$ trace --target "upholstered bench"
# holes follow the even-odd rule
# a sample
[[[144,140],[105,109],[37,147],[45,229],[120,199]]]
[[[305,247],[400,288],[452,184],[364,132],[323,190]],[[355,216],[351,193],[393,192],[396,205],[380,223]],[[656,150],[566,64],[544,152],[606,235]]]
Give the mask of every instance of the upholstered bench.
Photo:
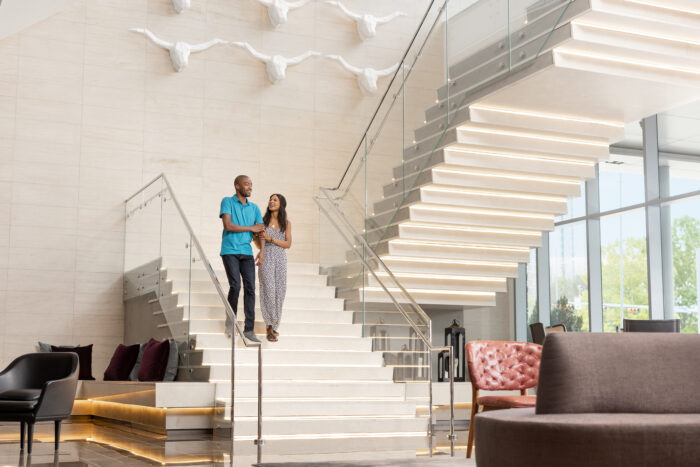
[[[517,409],[487,412],[476,416],[475,439],[477,467],[502,467],[511,465],[521,467],[561,466],[573,467],[618,466],[662,466],[666,467],[700,465],[700,335],[627,333],[617,334],[566,333],[548,335],[543,348],[536,409]]]

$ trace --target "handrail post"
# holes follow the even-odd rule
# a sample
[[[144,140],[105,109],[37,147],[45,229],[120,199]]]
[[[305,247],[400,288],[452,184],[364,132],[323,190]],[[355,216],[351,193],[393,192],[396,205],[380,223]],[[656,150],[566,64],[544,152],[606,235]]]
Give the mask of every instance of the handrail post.
[[[448,354],[449,358],[450,366],[450,430],[449,434],[450,446],[450,453],[451,457],[454,457],[454,446],[455,442],[454,425],[454,416],[455,418],[454,409],[454,372],[455,370],[453,354],[453,346],[449,346]]]
[[[262,355],[262,345],[258,345],[258,412],[257,435],[256,446],[257,444],[257,462],[259,465],[262,461],[262,446],[264,443],[262,436],[262,400],[263,388],[262,384],[263,380]]]
[[[234,417],[235,413],[234,407],[235,389],[235,358],[236,336],[236,330],[234,326],[231,331],[231,372],[230,413],[231,439],[231,467],[233,467],[235,443],[235,421]]]

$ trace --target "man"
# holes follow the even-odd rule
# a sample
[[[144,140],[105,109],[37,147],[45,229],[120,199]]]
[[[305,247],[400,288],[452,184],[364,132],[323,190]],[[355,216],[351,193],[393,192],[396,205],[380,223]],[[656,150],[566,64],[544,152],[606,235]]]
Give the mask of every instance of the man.
[[[255,310],[255,262],[251,245],[253,235],[263,231],[265,227],[258,206],[248,200],[252,192],[252,181],[247,175],[240,175],[235,178],[234,184],[236,192],[235,196],[222,198],[220,214],[223,224],[221,255],[230,287],[228,295],[228,300],[235,315],[237,311],[238,300],[242,278],[244,290],[244,305],[245,321],[244,336],[254,342],[260,342],[254,332]],[[227,314],[226,325],[226,332],[231,335],[233,326]],[[258,261],[264,261],[261,250]]]

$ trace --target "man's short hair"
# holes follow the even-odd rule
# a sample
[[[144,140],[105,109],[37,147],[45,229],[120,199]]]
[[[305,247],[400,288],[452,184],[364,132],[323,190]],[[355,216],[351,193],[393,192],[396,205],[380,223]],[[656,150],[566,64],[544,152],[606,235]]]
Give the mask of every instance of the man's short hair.
[[[244,179],[249,178],[247,175],[240,175],[236,177],[234,181],[234,186],[239,185]]]

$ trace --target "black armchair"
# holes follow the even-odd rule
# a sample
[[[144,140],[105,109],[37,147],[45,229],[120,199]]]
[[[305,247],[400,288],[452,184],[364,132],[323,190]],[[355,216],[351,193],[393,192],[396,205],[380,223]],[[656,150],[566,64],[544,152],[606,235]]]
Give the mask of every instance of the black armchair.
[[[69,417],[73,407],[78,379],[79,362],[77,354],[69,352],[57,352],[55,353],[36,353],[23,355],[15,359],[0,375],[0,421],[17,421],[21,423],[21,433],[20,448],[24,450],[25,431],[28,427],[27,447],[30,455],[32,450],[34,423],[42,421],[55,421],[55,449],[58,450],[60,438],[60,422]]]

